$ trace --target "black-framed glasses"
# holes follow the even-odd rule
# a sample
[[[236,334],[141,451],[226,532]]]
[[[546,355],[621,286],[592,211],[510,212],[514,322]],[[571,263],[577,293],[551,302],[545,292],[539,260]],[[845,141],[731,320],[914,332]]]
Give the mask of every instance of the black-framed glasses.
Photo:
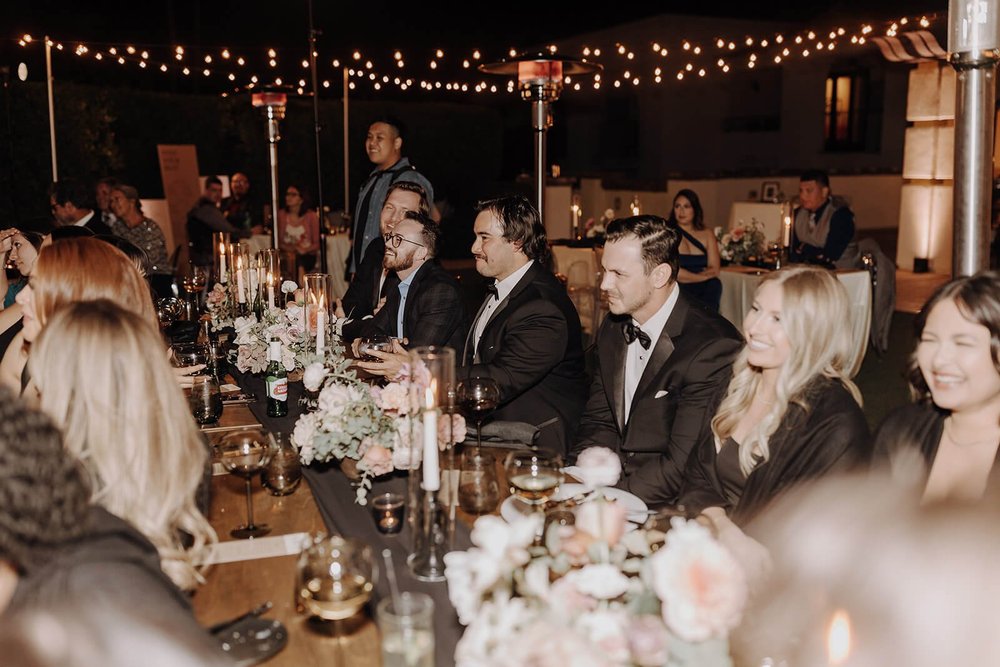
[[[425,247],[423,244],[412,241],[397,233],[384,234],[384,240],[387,246],[390,246],[396,249],[400,247],[401,242],[405,241],[414,245],[421,247]]]

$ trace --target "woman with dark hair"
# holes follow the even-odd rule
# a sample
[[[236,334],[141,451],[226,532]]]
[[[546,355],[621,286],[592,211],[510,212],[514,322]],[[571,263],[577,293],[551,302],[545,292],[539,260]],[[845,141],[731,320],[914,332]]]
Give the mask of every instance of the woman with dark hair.
[[[10,229],[0,233],[0,261],[5,267],[8,261],[14,264],[20,277],[13,282],[9,281],[5,270],[0,269],[0,292],[5,293],[3,308],[0,312],[0,360],[11,343],[21,330],[23,325],[23,312],[20,304],[15,302],[16,296],[27,284],[42,244],[43,236],[33,232],[22,232],[15,229]]]
[[[721,265],[717,241],[713,232],[705,227],[703,210],[697,195],[692,189],[681,189],[674,198],[672,211],[668,221],[671,226],[679,231],[682,237],[679,248],[680,269],[676,278],[683,294],[695,299],[713,311],[718,312],[721,298],[722,284],[718,277]]]
[[[289,185],[285,194],[285,206],[278,211],[279,248],[290,255],[294,255],[296,271],[298,275],[312,271],[315,266],[319,250],[319,218],[308,193],[305,189],[295,185]]]
[[[957,278],[939,288],[926,303],[914,322],[918,344],[910,362],[909,386],[915,403],[896,410],[885,419],[876,433],[876,452],[879,460],[890,462],[894,473],[911,474],[916,468],[924,502],[947,500],[978,500],[997,479],[997,460],[1000,443],[1000,272],[983,272],[973,276]]]

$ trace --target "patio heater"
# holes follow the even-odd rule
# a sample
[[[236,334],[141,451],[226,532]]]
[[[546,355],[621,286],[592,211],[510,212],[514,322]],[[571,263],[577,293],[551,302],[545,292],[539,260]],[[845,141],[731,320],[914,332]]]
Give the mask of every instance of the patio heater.
[[[285,116],[287,97],[286,89],[278,86],[263,87],[259,92],[252,92],[252,103],[255,108],[261,109],[267,121],[269,152],[269,162],[271,178],[272,242],[272,247],[277,249],[279,241],[278,228],[278,164],[277,145],[280,140],[279,123]]]
[[[953,276],[970,275],[980,270],[989,268],[989,249],[993,170],[992,155],[996,98],[996,80],[997,63],[1000,58],[1000,22],[998,18],[1000,0],[949,0],[949,60],[957,72],[955,138],[954,143]]]
[[[509,77],[516,76],[521,98],[531,102],[532,125],[534,132],[534,180],[536,205],[540,216],[544,215],[544,192],[546,172],[546,132],[552,125],[551,103],[558,100],[565,80],[570,77],[594,73],[603,69],[600,65],[570,58],[565,58],[544,52],[524,54],[497,62],[480,65],[478,69],[484,73]]]

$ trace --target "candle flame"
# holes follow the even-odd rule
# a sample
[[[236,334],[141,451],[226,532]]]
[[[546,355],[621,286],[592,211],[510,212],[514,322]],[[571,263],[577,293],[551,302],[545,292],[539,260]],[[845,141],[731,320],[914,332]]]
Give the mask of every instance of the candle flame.
[[[830,622],[827,637],[828,662],[832,666],[845,664],[851,652],[851,624],[849,616],[846,611],[840,609],[835,612]]]

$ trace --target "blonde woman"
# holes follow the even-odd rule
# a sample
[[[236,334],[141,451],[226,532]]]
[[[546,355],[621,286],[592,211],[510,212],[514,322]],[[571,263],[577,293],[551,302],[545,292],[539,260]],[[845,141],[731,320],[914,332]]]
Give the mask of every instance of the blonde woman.
[[[21,305],[23,314],[23,329],[13,340],[0,362],[0,381],[15,391],[23,391],[28,386],[30,377],[25,369],[30,345],[37,338],[49,319],[58,308],[75,301],[110,299],[152,324],[158,321],[147,285],[135,267],[123,253],[105,242],[92,238],[71,238],[58,241],[41,249],[31,274],[31,282],[17,294],[17,303]]]
[[[870,459],[869,430],[860,406],[860,392],[847,376],[853,343],[846,291],[830,271],[813,268],[792,268],[770,274],[759,287],[744,323],[745,346],[733,365],[733,377],[711,424],[711,431],[693,451],[685,471],[685,484],[680,501],[688,512],[701,513],[722,535],[743,536],[737,527],[746,523],[787,488],[836,470],[862,465]]]
[[[162,569],[180,589],[190,590],[201,580],[196,564],[216,535],[196,505],[196,493],[206,471],[208,452],[162,350],[159,332],[146,318],[104,299],[67,305],[52,317],[34,345],[29,366],[40,395],[40,407],[64,429],[66,449],[80,459],[91,479],[92,501],[133,525],[158,549]],[[191,543],[186,548],[182,535]]]

